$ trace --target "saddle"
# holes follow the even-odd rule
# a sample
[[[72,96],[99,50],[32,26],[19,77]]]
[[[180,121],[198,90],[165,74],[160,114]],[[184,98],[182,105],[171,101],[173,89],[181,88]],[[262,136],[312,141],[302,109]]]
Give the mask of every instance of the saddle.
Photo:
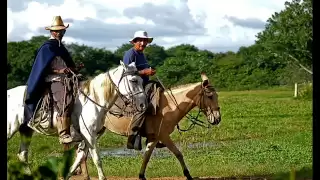
[[[49,89],[47,89],[42,97],[38,102],[36,108],[36,109],[31,119],[28,124],[28,126],[37,132],[42,134],[49,135],[53,135],[57,134],[57,132],[53,127],[53,115],[55,110],[54,106],[54,102],[52,94]]]
[[[148,106],[146,111],[142,114],[138,116],[135,116],[137,112],[135,107],[134,106],[129,100],[124,97],[119,97],[109,111],[109,115],[110,114],[118,118],[125,117],[132,119],[130,118],[137,118],[142,116],[151,115],[156,115],[159,108],[160,100],[161,93],[163,89],[161,85],[158,82],[154,81],[150,81],[145,87],[145,91],[147,95],[148,102]],[[139,127],[141,136],[145,136],[149,131],[153,132],[154,131],[148,128],[151,128],[151,122],[146,123],[146,121],[144,121],[141,125],[131,124],[131,126],[138,127]],[[135,122],[137,123],[138,121],[131,120],[133,121],[131,122]]]
[[[148,102],[148,106],[146,111],[145,114],[152,115],[156,115],[158,107],[159,107],[160,94],[162,89],[163,88],[159,87],[158,82],[152,81],[146,85],[144,90],[148,97],[147,96]],[[135,112],[135,108],[133,105],[129,100],[124,97],[118,97],[114,104],[109,111],[109,113],[119,118],[124,116],[129,118],[133,117],[133,116],[136,111]]]
[[[51,92],[50,88],[46,88],[44,93],[40,100],[38,101],[34,114],[33,114],[31,119],[28,123],[28,126],[37,132],[41,134],[52,136],[57,134],[57,130],[54,128],[53,123],[54,112],[57,111],[58,108]],[[75,133],[74,131],[79,128],[75,125],[71,123],[70,129],[71,133]],[[79,81],[78,88],[78,89],[83,85],[84,81]],[[26,91],[25,89],[24,97],[24,101],[25,101],[26,95]]]

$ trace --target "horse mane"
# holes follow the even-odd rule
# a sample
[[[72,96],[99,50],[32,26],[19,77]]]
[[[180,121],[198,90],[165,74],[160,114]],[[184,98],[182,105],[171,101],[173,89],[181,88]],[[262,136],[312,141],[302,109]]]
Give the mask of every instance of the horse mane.
[[[175,90],[184,88],[192,86],[199,85],[199,82],[195,82],[197,83],[191,83],[180,85],[175,86],[169,89],[174,90]]]
[[[116,89],[116,87],[107,74],[108,73],[101,73],[93,78],[89,79],[83,83],[82,88],[85,95],[87,95],[87,96],[92,94],[94,98],[95,101],[99,102],[99,97],[97,93],[100,89],[100,92],[102,89],[103,97],[105,100],[109,100],[113,95],[113,94]],[[86,98],[87,97],[83,98],[86,99]]]

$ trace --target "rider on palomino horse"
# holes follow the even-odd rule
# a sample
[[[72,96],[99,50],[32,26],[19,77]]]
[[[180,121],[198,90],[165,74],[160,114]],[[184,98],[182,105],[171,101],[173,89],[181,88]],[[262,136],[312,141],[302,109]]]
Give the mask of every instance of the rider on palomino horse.
[[[57,126],[59,135],[60,143],[67,144],[76,140],[71,138],[70,132],[71,114],[75,98],[73,93],[74,89],[72,80],[69,76],[71,72],[77,72],[76,66],[69,53],[61,41],[69,25],[65,26],[60,16],[55,16],[50,27],[46,27],[45,29],[50,31],[51,37],[38,49],[32,69],[27,82],[27,89],[25,101],[24,120],[24,125],[28,124],[36,110],[39,101],[47,90],[49,90],[53,97],[55,105],[57,109]]]
[[[151,68],[147,61],[145,56],[143,52],[146,46],[153,41],[153,37],[148,37],[147,31],[136,31],[133,38],[129,42],[134,45],[132,48],[125,52],[123,59],[125,64],[130,64],[131,62],[135,62],[140,75],[144,82],[144,87],[147,93],[149,104],[149,106],[153,106],[151,111],[150,107],[146,112],[138,113],[140,114],[135,114],[131,124],[130,129],[128,132],[128,137],[127,148],[132,149],[141,150],[141,137],[139,134],[145,120],[145,113],[152,111],[151,114],[156,115],[156,107],[154,107],[156,103],[152,103],[154,97],[156,100],[160,97],[155,97],[165,90],[164,89],[159,82],[149,80],[149,76],[153,76],[156,72],[156,70]],[[159,142],[157,146],[159,148],[164,147],[164,145]],[[154,93],[158,88],[159,93]],[[134,142],[138,142],[138,147],[136,147],[136,143]]]

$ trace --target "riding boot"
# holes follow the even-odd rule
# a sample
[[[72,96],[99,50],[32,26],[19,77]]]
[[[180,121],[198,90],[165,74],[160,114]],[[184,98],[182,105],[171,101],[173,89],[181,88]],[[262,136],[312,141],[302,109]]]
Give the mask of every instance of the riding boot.
[[[136,150],[140,150],[138,151],[142,150],[141,137],[140,133],[139,135],[138,133],[135,138],[134,145],[134,149]]]
[[[60,144],[67,144],[72,142],[72,138],[70,134],[70,123],[71,119],[68,117],[58,117],[57,120],[57,126],[59,137]]]
[[[134,149],[134,147],[135,135],[129,135],[128,137],[127,144],[127,148],[130,149]]]
[[[130,149],[140,150],[142,149],[141,140],[141,135],[140,135],[136,132],[131,132],[128,137],[127,144],[127,148]]]

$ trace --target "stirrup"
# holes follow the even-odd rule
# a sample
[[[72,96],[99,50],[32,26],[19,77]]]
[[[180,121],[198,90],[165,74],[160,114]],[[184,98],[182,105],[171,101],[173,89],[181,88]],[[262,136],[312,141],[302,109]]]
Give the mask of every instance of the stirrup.
[[[71,136],[69,135],[61,135],[63,136],[59,136],[59,140],[60,144],[68,144],[73,142],[73,140]]]

